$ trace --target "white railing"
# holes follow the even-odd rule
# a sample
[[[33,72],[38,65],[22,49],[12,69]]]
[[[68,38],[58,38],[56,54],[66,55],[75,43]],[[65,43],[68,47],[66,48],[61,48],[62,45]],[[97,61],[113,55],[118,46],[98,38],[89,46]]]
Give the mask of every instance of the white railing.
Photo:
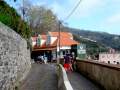
[[[61,64],[59,64],[58,67],[58,89],[61,90],[73,90],[73,89],[69,81],[65,70]]]

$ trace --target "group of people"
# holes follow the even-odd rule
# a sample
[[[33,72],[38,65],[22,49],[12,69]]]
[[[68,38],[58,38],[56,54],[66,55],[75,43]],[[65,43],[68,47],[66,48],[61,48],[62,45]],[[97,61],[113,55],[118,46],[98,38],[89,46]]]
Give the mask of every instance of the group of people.
[[[38,55],[38,60],[36,61],[40,61],[39,62],[47,64],[47,60],[48,62],[47,58],[48,57],[44,55],[42,56],[41,54],[39,57]]]
[[[72,71],[76,69],[75,66],[76,62],[76,58],[74,53],[70,54],[66,54],[64,57],[64,62],[63,66],[67,72],[70,71]]]
[[[64,61],[63,66],[67,72],[70,71],[76,70],[76,58],[75,53],[68,54],[68,52],[64,57]],[[48,60],[49,59],[47,55],[39,55],[36,60],[36,62],[43,63],[47,64]]]

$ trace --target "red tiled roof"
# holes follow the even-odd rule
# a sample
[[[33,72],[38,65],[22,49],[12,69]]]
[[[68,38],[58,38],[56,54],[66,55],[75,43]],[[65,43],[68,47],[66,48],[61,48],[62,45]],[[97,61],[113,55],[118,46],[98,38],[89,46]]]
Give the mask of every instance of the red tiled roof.
[[[80,44],[74,40],[67,38],[62,38],[61,36],[60,42],[60,46],[68,46],[75,45]],[[59,45],[59,40],[58,43]]]
[[[47,39],[47,35],[39,35],[42,37],[40,38],[46,40]],[[33,41],[36,41],[38,36],[34,36],[32,37]]]
[[[67,32],[60,32],[60,46],[72,46],[70,45],[80,44],[74,40],[71,39],[71,37],[73,37],[71,33]],[[54,37],[58,37],[59,36],[59,32],[49,32],[50,35]],[[59,45],[59,38],[56,40],[58,40],[57,42]]]
[[[46,39],[45,40],[47,39],[47,35],[40,35],[42,39]]]
[[[72,34],[68,32],[60,32],[60,36],[66,38],[71,38],[72,36]],[[59,36],[59,32],[49,32],[50,35],[54,37],[58,37]]]
[[[57,46],[58,39],[57,38],[51,46]]]
[[[53,44],[47,46],[46,43],[46,41],[40,46],[35,45],[34,48],[39,48],[52,47],[57,46],[57,40],[55,40]]]
[[[60,46],[68,46],[75,45],[80,44],[74,40],[71,39],[72,36],[73,35],[67,32],[60,32],[60,36],[61,34],[60,39]],[[44,38],[45,42],[40,46],[35,45],[33,48],[33,49],[37,50],[35,49],[44,50],[52,49],[53,47],[56,48],[57,48],[57,45],[59,45],[59,38],[58,38],[54,41],[52,45],[47,45],[49,46],[46,45],[47,35],[40,35],[43,40]],[[52,37],[56,37],[59,36],[59,32],[49,32],[49,33]],[[32,37],[34,42],[35,40],[36,42],[37,37]]]

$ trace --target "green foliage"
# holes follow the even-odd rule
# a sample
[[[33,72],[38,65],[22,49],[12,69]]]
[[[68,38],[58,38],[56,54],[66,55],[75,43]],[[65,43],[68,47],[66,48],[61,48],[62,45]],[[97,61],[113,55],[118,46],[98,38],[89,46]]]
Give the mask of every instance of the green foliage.
[[[96,55],[100,53],[101,52],[105,52],[109,50],[103,45],[97,42],[93,42],[79,37],[79,35],[74,34],[73,37],[74,35],[74,40],[78,41],[78,42],[86,44],[86,48],[88,56],[89,55]]]
[[[24,39],[30,38],[31,35],[31,31],[29,27],[25,21],[21,19],[20,15],[18,15],[15,9],[11,7],[7,4],[5,3],[7,2],[1,1],[0,2],[0,21],[14,30],[18,33],[24,38],[26,38]]]

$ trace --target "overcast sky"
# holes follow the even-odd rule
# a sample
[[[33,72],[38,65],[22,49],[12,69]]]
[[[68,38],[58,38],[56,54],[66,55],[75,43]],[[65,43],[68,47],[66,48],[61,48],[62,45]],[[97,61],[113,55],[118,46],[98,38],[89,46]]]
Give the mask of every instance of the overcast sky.
[[[120,36],[120,0],[82,0],[81,4],[79,6],[69,19],[64,22],[69,24],[67,25],[74,28],[83,29],[97,31],[108,32],[114,34],[119,34]],[[37,5],[42,5],[46,6],[51,9],[57,15],[60,20],[64,20],[64,19],[71,11],[79,1],[80,0],[31,0],[32,4]],[[22,0],[18,0],[17,4],[14,4],[12,1],[14,0],[4,0],[6,1],[12,6],[17,7],[19,3],[21,3]]]

